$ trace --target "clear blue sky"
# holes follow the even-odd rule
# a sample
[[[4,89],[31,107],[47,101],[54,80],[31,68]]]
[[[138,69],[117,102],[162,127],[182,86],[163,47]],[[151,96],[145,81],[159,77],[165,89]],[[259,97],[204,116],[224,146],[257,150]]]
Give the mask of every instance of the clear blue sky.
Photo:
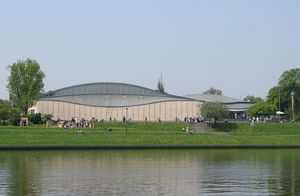
[[[53,90],[67,86],[84,83],[109,81],[135,84],[151,88],[155,88],[161,73],[168,93],[180,95],[203,92],[210,87],[222,89],[224,94],[231,97],[242,98],[249,94],[264,97],[270,88],[277,84],[279,78],[283,71],[300,66],[300,1],[252,0],[218,0],[212,0],[202,1],[198,0],[164,1],[157,0],[141,1],[109,0],[105,1],[95,0],[76,1],[72,0],[32,0],[20,1],[0,1],[0,98],[9,98],[6,88],[8,73],[5,67],[21,59],[32,58],[38,61],[46,75],[45,84],[45,91]]]

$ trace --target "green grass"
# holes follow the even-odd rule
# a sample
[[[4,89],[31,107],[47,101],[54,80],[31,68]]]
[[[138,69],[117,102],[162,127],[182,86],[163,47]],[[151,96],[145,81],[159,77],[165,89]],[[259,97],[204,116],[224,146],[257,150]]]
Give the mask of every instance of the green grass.
[[[183,127],[189,126],[185,123],[139,123],[135,122],[128,123],[128,134],[125,133],[125,124],[119,122],[117,123],[99,123],[95,129],[84,129],[85,135],[77,135],[76,132],[79,129],[70,129],[66,131],[56,128],[46,128],[41,126],[23,127],[16,127],[4,126],[0,127],[0,146],[53,146],[108,145],[186,145],[209,144],[296,144],[300,144],[300,123],[278,123],[256,124],[251,131],[249,124],[243,123],[230,123],[218,124],[214,129],[213,133],[209,133],[195,134],[191,135],[181,131]],[[110,132],[104,130],[111,126],[113,130]]]

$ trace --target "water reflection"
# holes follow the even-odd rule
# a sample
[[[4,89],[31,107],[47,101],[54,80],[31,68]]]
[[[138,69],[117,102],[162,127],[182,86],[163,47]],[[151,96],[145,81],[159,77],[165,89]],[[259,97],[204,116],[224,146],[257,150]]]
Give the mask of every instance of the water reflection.
[[[144,150],[142,151],[46,151],[12,152],[0,152],[0,195],[128,195],[216,195],[216,193],[223,195],[300,195],[300,150],[294,150],[179,150]]]

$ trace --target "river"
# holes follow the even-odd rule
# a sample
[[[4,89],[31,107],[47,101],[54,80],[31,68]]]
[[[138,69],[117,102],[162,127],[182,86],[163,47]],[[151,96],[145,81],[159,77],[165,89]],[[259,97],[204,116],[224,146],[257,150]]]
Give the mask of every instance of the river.
[[[109,150],[87,151],[0,151],[0,195],[131,195],[205,195],[300,195],[300,150],[295,149],[283,150]]]

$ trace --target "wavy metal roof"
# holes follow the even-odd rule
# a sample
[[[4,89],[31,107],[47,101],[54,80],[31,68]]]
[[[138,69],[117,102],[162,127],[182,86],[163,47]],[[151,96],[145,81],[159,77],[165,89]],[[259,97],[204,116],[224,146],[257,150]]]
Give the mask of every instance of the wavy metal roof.
[[[252,103],[237,99],[221,95],[211,94],[195,94],[191,95],[187,95],[186,97],[193,99],[194,99],[205,102],[219,102],[225,105],[229,110],[230,111],[247,111],[250,106],[251,108],[252,104]]]
[[[84,105],[92,106],[111,107],[121,107],[141,105],[160,102],[171,101],[175,101],[192,100],[192,99],[163,93],[153,90],[135,85],[120,83],[88,83],[90,84],[85,84],[67,87],[46,93],[39,98],[39,100],[50,101],[59,101],[77,104]]]
[[[237,99],[229,97],[223,96],[224,95],[208,94],[194,94],[190,95],[184,96],[192,99],[200,100],[206,102],[216,102],[227,103],[231,103],[244,102],[246,102],[238,99]]]
[[[72,86],[60,89],[54,91],[50,91],[42,96],[62,96],[81,95],[131,95],[152,96],[173,96],[143,87],[135,85],[122,83],[109,83],[105,82],[103,83],[90,83]]]
[[[244,102],[246,103],[235,103],[225,104],[225,105],[229,110],[230,111],[247,111],[253,104],[249,102]]]

